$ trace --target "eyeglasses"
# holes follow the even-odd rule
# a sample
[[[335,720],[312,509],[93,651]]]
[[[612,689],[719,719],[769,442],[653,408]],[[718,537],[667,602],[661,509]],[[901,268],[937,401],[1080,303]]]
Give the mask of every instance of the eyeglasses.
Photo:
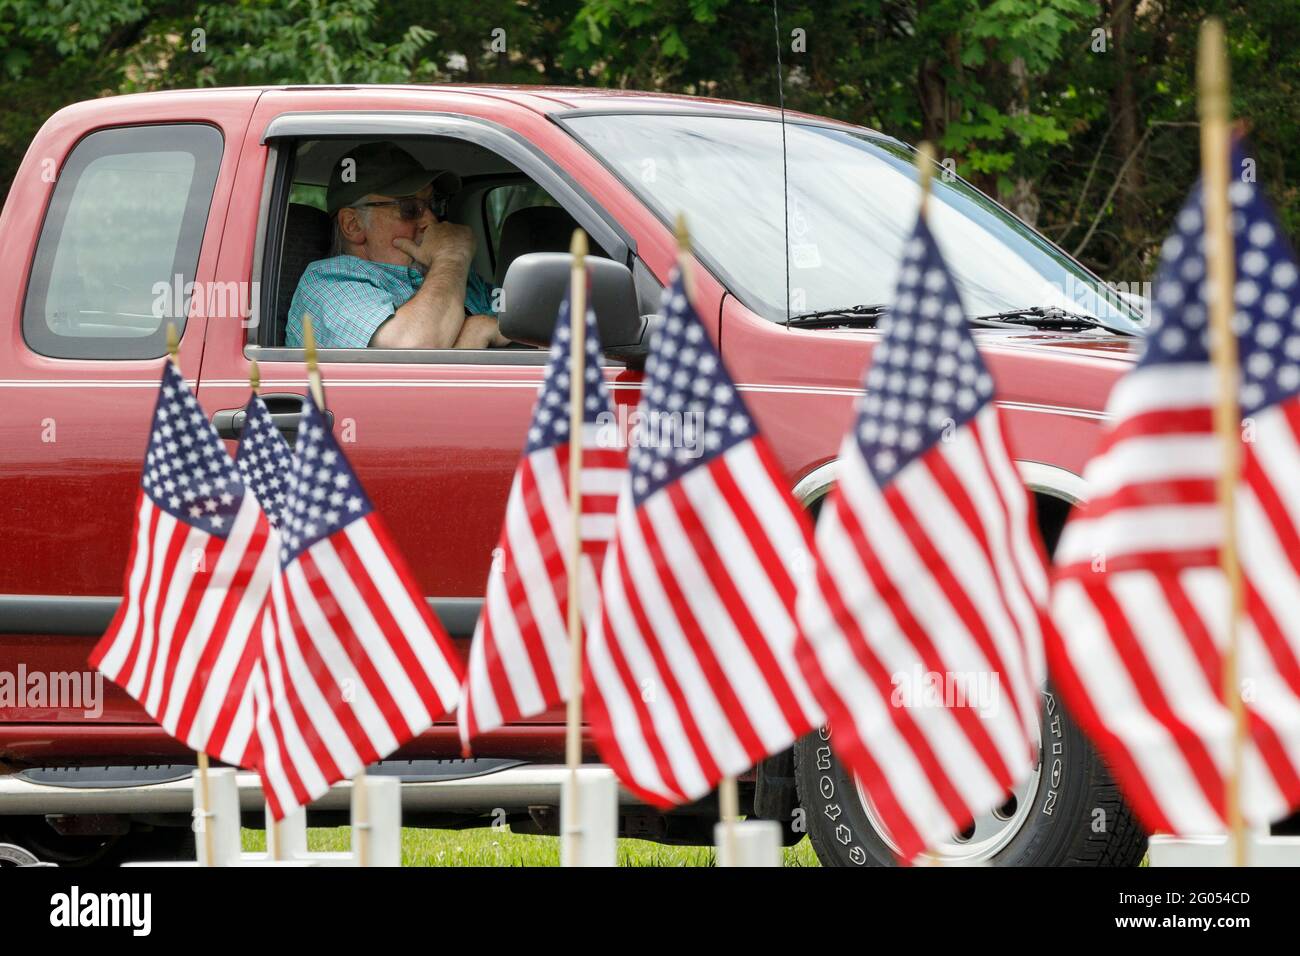
[[[405,197],[397,200],[355,203],[353,208],[391,206],[397,206],[400,219],[404,221],[413,221],[419,219],[426,209],[437,218],[441,218],[441,212],[445,201],[435,197],[424,198],[420,197]]]

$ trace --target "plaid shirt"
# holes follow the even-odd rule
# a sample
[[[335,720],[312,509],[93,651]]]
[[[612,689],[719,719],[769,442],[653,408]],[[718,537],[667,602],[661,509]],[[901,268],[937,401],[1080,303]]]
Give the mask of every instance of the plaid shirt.
[[[349,254],[311,262],[304,272],[295,291],[289,310],[286,337],[287,347],[302,347],[302,316],[311,314],[317,345],[321,348],[365,348],[380,325],[415,294],[423,282],[423,276],[416,268],[373,262]],[[468,276],[465,304],[469,314],[496,315],[492,305],[493,288],[472,270]]]

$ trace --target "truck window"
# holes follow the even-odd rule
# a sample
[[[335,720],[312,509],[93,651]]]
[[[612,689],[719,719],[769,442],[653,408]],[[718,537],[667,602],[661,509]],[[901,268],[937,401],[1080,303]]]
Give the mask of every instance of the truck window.
[[[144,359],[160,357],[166,350],[166,325],[173,320],[182,332],[189,305],[185,287],[193,282],[222,152],[222,137],[216,129],[203,124],[114,128],[89,134],[76,145],[60,173],[40,235],[24,306],[23,327],[27,345],[40,354],[63,358]]]
[[[477,247],[470,269],[470,280],[493,297],[511,261],[528,251],[567,251],[576,222],[547,189],[493,150],[462,139],[431,137],[395,137],[388,141],[404,150],[426,170],[453,173],[456,184],[442,199],[441,216],[469,226],[476,235]],[[329,139],[288,142],[283,148],[292,151],[282,174],[283,204],[267,225],[267,253],[273,265],[278,255],[278,269],[268,274],[264,287],[274,290],[269,323],[258,323],[259,344],[271,347],[301,347],[289,330],[295,294],[312,263],[346,254],[332,214],[328,212],[328,183],[353,150],[376,140]],[[445,362],[465,357],[447,348]],[[335,346],[330,361],[347,360]],[[606,255],[593,241],[592,255]],[[337,300],[346,305],[349,296],[340,295]],[[365,348],[349,346],[364,356]]]

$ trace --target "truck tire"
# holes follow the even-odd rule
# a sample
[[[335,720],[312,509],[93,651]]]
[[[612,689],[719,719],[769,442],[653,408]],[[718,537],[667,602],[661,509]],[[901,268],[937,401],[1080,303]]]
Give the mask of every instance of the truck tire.
[[[170,827],[138,825],[125,834],[105,836],[63,836],[54,831],[41,817],[0,817],[0,844],[16,847],[43,863],[51,863],[66,868],[115,867],[125,862],[140,862],[192,860],[196,858],[195,834],[187,827]]]
[[[1102,762],[1051,691],[1044,694],[1043,734],[1046,754],[1040,761],[1040,768],[1019,793],[998,811],[981,818],[965,836],[955,838],[943,847],[944,862],[1001,866],[1138,866],[1146,851],[1146,835],[1124,802]],[[798,741],[794,750],[795,777],[808,835],[819,860],[824,866],[890,866],[899,862],[863,793],[830,747],[831,732],[824,727]]]

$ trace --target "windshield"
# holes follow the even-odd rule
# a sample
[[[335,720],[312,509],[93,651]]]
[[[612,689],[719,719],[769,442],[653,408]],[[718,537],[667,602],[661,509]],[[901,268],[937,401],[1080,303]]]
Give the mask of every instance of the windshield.
[[[767,319],[786,319],[781,124],[767,120],[699,115],[637,113],[574,115],[564,124],[667,222],[686,209],[694,248],[747,306]],[[790,313],[795,314],[892,301],[903,244],[914,227],[919,197],[913,150],[896,141],[874,134],[791,121],[786,124],[788,179]],[[1126,332],[1139,332],[1139,317],[1092,274],[972,186],[936,168],[929,214],[933,231],[958,284],[968,315],[980,315],[1038,306],[1056,307],[1096,318],[1109,327]]]

